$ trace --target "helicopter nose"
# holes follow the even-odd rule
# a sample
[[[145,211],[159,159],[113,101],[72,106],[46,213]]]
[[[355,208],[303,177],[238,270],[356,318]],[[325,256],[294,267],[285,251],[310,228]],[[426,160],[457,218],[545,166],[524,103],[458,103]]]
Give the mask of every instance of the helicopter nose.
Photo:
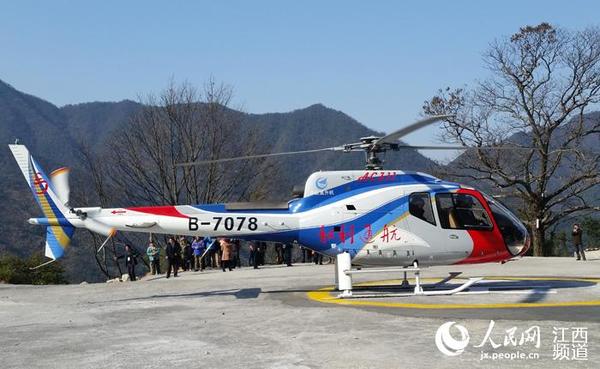
[[[523,249],[519,252],[518,256],[521,256],[525,254],[529,249],[531,245],[531,238],[528,232],[525,238],[525,244]]]
[[[505,245],[512,256],[520,256],[527,252],[530,246],[531,240],[530,236],[526,228],[516,215],[515,215],[500,203],[490,198],[488,202],[489,205],[495,220],[502,235]]]

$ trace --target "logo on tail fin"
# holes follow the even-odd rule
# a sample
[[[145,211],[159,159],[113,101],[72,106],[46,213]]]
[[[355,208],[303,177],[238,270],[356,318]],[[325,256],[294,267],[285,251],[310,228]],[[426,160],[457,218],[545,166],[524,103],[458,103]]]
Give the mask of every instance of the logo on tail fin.
[[[48,189],[48,183],[42,176],[39,172],[35,174],[35,177],[33,181],[34,187],[36,190],[36,194],[40,195],[46,193]]]
[[[28,183],[35,199],[42,211],[47,221],[62,219],[65,224],[50,225],[46,227],[46,246],[45,255],[52,259],[58,259],[64,255],[64,251],[69,245],[74,232],[74,228],[69,222],[65,215],[70,211],[58,195],[52,183],[39,165],[31,156],[27,148],[23,145],[9,145],[9,146],[21,171]]]

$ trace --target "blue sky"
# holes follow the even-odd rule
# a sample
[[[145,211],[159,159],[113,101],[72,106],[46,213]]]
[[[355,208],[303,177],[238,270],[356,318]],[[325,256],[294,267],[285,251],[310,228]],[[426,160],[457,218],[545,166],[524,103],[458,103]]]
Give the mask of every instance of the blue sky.
[[[3,1],[0,5],[0,78],[21,90],[43,98],[60,106],[71,103],[131,99],[165,87],[171,77],[200,85],[211,76],[235,87],[235,105],[251,113],[289,111],[319,102],[344,112],[373,129],[389,132],[418,118],[422,103],[442,87],[469,84],[486,76],[480,56],[491,40],[517,32],[520,26],[546,21],[563,27],[575,29],[598,24],[600,1],[412,1],[210,1],[18,1]],[[431,128],[409,136],[406,141],[415,144],[435,143],[436,129]]]

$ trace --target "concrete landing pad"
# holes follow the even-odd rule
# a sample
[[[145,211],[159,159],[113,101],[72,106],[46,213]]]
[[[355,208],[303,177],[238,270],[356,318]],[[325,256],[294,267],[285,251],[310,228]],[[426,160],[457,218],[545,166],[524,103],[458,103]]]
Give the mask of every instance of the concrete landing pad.
[[[385,280],[359,284],[355,286],[352,298],[338,298],[339,292],[328,287],[306,293],[308,298],[318,302],[346,306],[383,309],[387,312],[405,316],[430,316],[459,318],[502,319],[524,320],[544,318],[558,320],[576,320],[600,322],[600,279],[579,277],[523,277],[489,276],[463,292],[451,295],[429,296],[412,296],[413,288],[401,287],[401,280]],[[452,289],[468,281],[462,278],[457,278],[441,287],[432,285],[441,280],[431,278],[425,280],[424,288],[434,289],[438,291]],[[585,310],[587,313],[574,316],[569,308],[576,307],[581,311]],[[414,280],[408,279],[413,285]]]
[[[486,277],[468,293],[451,296],[372,297],[347,300],[338,300],[330,289],[334,276],[333,265],[298,264],[292,267],[274,266],[256,270],[245,268],[224,273],[219,270],[181,273],[179,278],[146,278],[137,282],[57,286],[22,286],[0,285],[0,355],[2,368],[378,368],[451,368],[528,367],[597,368],[600,362],[600,256],[592,252],[587,263],[566,258],[528,258],[508,263],[428,268],[422,274],[425,283],[433,283],[451,272],[462,272],[459,278]],[[356,294],[382,294],[403,292],[398,286],[400,275],[358,275]],[[447,343],[448,331],[451,337],[467,344],[460,352],[442,353],[435,340]]]

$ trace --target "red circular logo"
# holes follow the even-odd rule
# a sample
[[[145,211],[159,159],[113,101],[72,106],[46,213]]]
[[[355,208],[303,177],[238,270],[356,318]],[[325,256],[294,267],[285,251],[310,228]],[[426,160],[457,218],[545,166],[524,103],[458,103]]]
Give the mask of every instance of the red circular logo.
[[[34,188],[36,189],[36,193],[39,194],[44,194],[47,192],[48,188],[48,184],[46,180],[42,177],[40,173],[36,173],[34,181]]]

